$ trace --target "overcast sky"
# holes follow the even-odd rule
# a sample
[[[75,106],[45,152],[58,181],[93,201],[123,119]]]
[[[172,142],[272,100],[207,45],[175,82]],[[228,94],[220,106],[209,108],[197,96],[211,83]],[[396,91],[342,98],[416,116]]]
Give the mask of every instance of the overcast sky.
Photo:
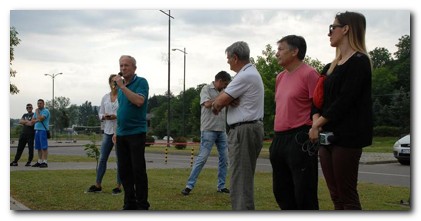
[[[52,100],[52,78],[44,74],[64,73],[55,78],[55,97],[63,96],[69,98],[72,104],[80,105],[88,100],[98,106],[103,95],[108,92],[108,75],[119,72],[119,56],[125,54],[133,55],[137,60],[137,74],[146,78],[150,87],[150,95],[164,94],[167,90],[168,68],[168,17],[159,10],[11,10],[10,15],[10,25],[15,27],[22,42],[15,48],[15,59],[12,64],[12,68],[17,71],[16,77],[10,80],[21,90],[18,94],[11,96],[10,107],[10,118],[20,118],[25,109],[26,103],[35,103],[38,98]],[[211,82],[215,74],[221,70],[225,70],[234,75],[226,62],[225,48],[234,42],[241,40],[247,42],[251,49],[251,56],[257,58],[268,43],[276,50],[276,41],[289,34],[301,35],[306,39],[308,47],[307,55],[324,63],[330,62],[334,55],[334,48],[330,47],[327,27],[333,22],[336,12],[345,10],[338,9],[323,10],[319,9],[301,10],[184,10],[176,9],[171,11],[171,48],[186,49],[186,88],[195,87],[199,84]],[[377,47],[385,47],[393,54],[396,50],[395,46],[401,36],[410,34],[410,10],[356,10],[366,15],[367,25],[367,46],[369,51]],[[183,54],[179,51],[171,51],[171,67],[170,90],[177,95],[183,88]]]
[[[252,58],[258,56],[268,43],[276,48],[276,41],[288,34],[302,35],[307,40],[309,56],[326,64],[334,57],[334,50],[329,46],[328,25],[332,23],[336,13],[348,10],[365,13],[367,21],[367,50],[385,46],[393,54],[396,50],[395,45],[401,36],[411,33],[413,48],[412,80],[417,81],[417,69],[416,56],[419,43],[415,37],[420,24],[415,0],[391,0],[373,1],[361,0],[343,1],[311,0],[289,1],[275,0],[253,1],[217,0],[207,1],[173,0],[135,1],[130,0],[68,1],[38,0],[1,0],[0,5],[1,40],[4,50],[0,54],[3,66],[3,93],[1,93],[6,108],[1,108],[2,141],[1,146],[9,150],[9,118],[20,118],[25,111],[25,104],[29,102],[35,104],[38,98],[52,99],[52,80],[43,74],[64,73],[55,79],[55,96],[70,97],[72,104],[80,105],[85,101],[90,101],[95,105],[99,105],[101,97],[108,91],[107,84],[108,75],[119,71],[118,58],[123,54],[130,54],[138,60],[138,74],[147,78],[150,85],[150,95],[164,93],[167,89],[167,76],[168,18],[158,9],[171,10],[171,14],[176,18],[171,21],[171,48],[187,49],[187,71],[186,87],[193,87],[202,83],[209,83],[218,71],[225,70],[234,75],[226,63],[225,48],[234,42],[242,39],[250,44]],[[231,215],[214,213],[210,216],[199,213],[192,214],[178,213],[151,213],[147,216],[139,214],[112,214],[99,212],[94,214],[74,213],[70,216],[64,213],[44,214],[31,214],[30,220],[90,220],[100,217],[105,220],[125,219],[129,220],[198,220],[233,219]],[[377,213],[373,214],[361,213],[346,214],[282,213],[258,213],[259,217],[247,213],[234,215],[244,221],[263,217],[268,220],[290,219],[300,217],[315,220],[367,220],[380,219],[384,221],[402,218],[412,220],[420,217],[420,203],[414,203],[411,213]],[[182,90],[183,74],[183,54],[177,51],[171,53],[171,91],[177,94]],[[22,41],[15,49],[15,58],[12,68],[17,71],[16,77],[9,79],[9,50],[9,26],[15,26]],[[1,214],[12,220],[28,220],[28,216],[9,211],[9,197],[5,196],[0,201]],[[9,189],[9,151],[1,156],[2,176],[7,179],[0,184],[3,190]],[[411,104],[413,116],[412,125],[419,125],[415,109],[417,105],[415,94],[419,94],[415,83],[413,83]],[[16,95],[9,95],[9,80],[20,88],[20,93]],[[419,172],[412,183],[419,183]],[[416,199],[420,198],[419,191],[413,191]],[[410,15],[412,22],[412,31],[410,24]],[[412,171],[420,171],[419,167]],[[240,11],[231,9],[245,9]],[[139,9],[152,9],[147,11]]]

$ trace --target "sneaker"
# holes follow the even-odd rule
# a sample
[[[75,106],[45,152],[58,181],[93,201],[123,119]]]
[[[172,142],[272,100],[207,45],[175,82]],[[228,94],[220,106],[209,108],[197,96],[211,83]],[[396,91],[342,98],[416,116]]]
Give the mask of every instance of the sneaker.
[[[31,162],[27,162],[25,165],[25,167],[30,167],[31,166]]]
[[[90,187],[87,191],[87,192],[96,193],[102,192],[102,187],[98,187],[95,185],[94,185],[90,186]]]
[[[38,162],[33,165],[31,166],[34,167],[40,167],[41,164]]]
[[[47,168],[48,166],[48,164],[46,163],[41,163],[39,166],[39,168]]]
[[[229,189],[227,188],[223,188],[218,190],[217,191],[217,192],[222,193],[230,193]]]
[[[10,166],[18,166],[18,163],[14,161],[10,163]]]
[[[117,187],[112,190],[112,195],[117,195],[123,192],[122,191],[120,188]]]
[[[186,195],[190,195],[188,194],[190,193],[192,189],[186,187],[186,188],[181,191],[182,194],[186,196]]]

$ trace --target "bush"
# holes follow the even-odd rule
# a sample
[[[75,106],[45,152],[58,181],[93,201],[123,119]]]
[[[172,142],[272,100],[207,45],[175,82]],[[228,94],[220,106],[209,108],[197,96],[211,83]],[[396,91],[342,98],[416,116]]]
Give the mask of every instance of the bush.
[[[175,144],[175,148],[181,150],[186,148],[187,144],[186,145],[187,141],[187,138],[185,137],[176,137],[173,141],[173,143],[177,143]]]
[[[193,138],[192,136],[192,141],[198,143],[200,143],[200,137],[196,136],[194,136]]]
[[[151,146],[154,142],[155,144],[155,140],[154,137],[150,136],[151,135],[146,135],[146,142],[145,146]]]
[[[399,127],[387,126],[377,126],[373,128],[373,134],[374,136],[385,137],[400,137],[403,133],[400,129]]]

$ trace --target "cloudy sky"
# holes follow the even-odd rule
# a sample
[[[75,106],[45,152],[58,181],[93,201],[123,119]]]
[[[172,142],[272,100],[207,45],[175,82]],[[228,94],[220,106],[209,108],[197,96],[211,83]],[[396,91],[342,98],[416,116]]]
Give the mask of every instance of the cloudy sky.
[[[168,67],[168,17],[159,10],[122,10],[28,10],[10,10],[10,26],[14,26],[19,33],[20,43],[15,50],[15,59],[12,64],[12,68],[17,71],[16,77],[10,80],[20,89],[19,94],[10,97],[10,118],[20,118],[28,101],[34,103],[39,98],[52,100],[52,78],[44,74],[64,73],[55,78],[55,97],[62,96],[69,98],[72,104],[79,105],[89,100],[94,105],[99,105],[103,94],[108,92],[108,76],[119,71],[118,57],[123,54],[133,55],[138,61],[137,73],[149,80],[150,94],[163,94],[167,91]],[[237,40],[247,41],[251,49],[251,56],[257,58],[268,43],[276,49],[276,41],[285,35],[294,34],[301,35],[306,39],[308,47],[307,55],[324,63],[330,62],[334,55],[334,50],[329,44],[328,27],[333,21],[334,15],[342,9],[274,10],[255,10],[249,9],[237,10],[219,9],[209,10],[173,9],[171,13],[171,48],[186,49],[186,88],[192,87],[212,81],[215,74],[221,70],[225,70],[234,75],[226,62],[225,48]],[[367,16],[367,46],[369,51],[377,47],[385,47],[392,53],[396,51],[395,45],[401,36],[410,34],[410,10],[391,10],[357,10]],[[170,90],[177,95],[183,88],[183,54],[179,51],[171,51],[171,66]]]
[[[35,103],[38,98],[52,99],[52,79],[43,74],[64,73],[55,79],[55,96],[62,96],[70,98],[72,103],[79,105],[86,101],[90,101],[95,105],[99,105],[101,97],[107,92],[107,78],[110,74],[119,72],[118,59],[121,54],[131,54],[138,59],[138,74],[147,78],[150,85],[150,94],[163,94],[167,89],[167,76],[168,18],[159,9],[170,10],[174,18],[171,22],[171,48],[187,49],[187,58],[186,87],[194,87],[201,83],[208,83],[219,70],[226,70],[233,75],[226,63],[225,48],[235,41],[242,40],[249,43],[252,57],[258,56],[268,43],[276,47],[276,41],[288,34],[302,35],[306,38],[308,46],[308,55],[325,63],[329,62],[334,56],[334,50],[329,46],[328,25],[332,23],[335,13],[347,10],[363,12],[367,19],[367,45],[369,50],[379,47],[385,47],[392,53],[396,51],[395,45],[401,36],[410,33],[415,36],[421,22],[418,21],[419,13],[412,0],[393,0],[373,1],[361,0],[343,1],[311,0],[289,1],[272,0],[258,1],[238,1],[216,0],[209,1],[169,0],[140,1],[120,0],[84,1],[80,0],[66,1],[40,0],[3,0],[0,4],[0,19],[3,33],[0,37],[4,49],[9,47],[9,26],[16,26],[22,43],[15,48],[15,58],[12,68],[17,71],[16,77],[10,79],[21,91],[16,95],[9,95],[9,58],[8,49],[0,53],[3,66],[3,90],[1,94],[6,107],[1,109],[2,146],[7,149],[8,145],[9,118],[20,118],[24,111],[25,104],[29,102]],[[183,74],[183,54],[177,51],[171,53],[171,91],[177,94],[182,90]],[[349,216],[311,216],[315,220],[328,220],[347,219],[372,220],[374,216],[383,220],[396,220],[400,214],[360,214]],[[69,216],[42,213],[42,215],[31,214],[31,220],[56,220],[58,216],[61,220],[92,219],[91,215],[73,213]],[[4,196],[0,202],[1,214],[13,220],[28,220],[27,216],[9,211],[9,198]],[[141,216],[142,220],[169,218],[173,220],[187,220],[185,214],[150,214],[150,216]],[[9,152],[2,157],[2,177],[9,178]],[[405,219],[413,220],[420,217],[420,204],[414,204],[413,212],[405,215]],[[109,214],[94,214],[108,220],[119,218]],[[258,213],[267,219],[278,220],[278,216]],[[418,44],[413,36],[414,61]],[[208,217],[200,216],[201,220],[214,220],[215,214]],[[255,216],[242,216],[242,220],[255,220]],[[0,185],[5,189],[9,189],[7,180]],[[289,215],[295,218],[298,214],[282,214],[282,219]],[[418,94],[418,87],[413,87],[413,95]],[[131,220],[138,220],[140,216],[135,213]],[[417,64],[414,62],[413,73],[417,72]],[[418,119],[413,113],[415,126]],[[413,109],[418,103],[413,99]],[[413,74],[413,79],[417,80],[417,75]],[[198,218],[190,214],[192,218]]]

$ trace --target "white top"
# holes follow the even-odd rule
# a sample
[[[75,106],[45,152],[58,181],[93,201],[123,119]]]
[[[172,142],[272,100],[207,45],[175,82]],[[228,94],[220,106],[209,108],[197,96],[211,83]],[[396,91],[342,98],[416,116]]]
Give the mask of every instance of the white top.
[[[116,99],[113,103],[111,100],[111,96],[109,92],[102,97],[101,104],[99,112],[99,118],[102,122],[103,121],[104,131],[105,134],[112,135],[114,134],[117,127],[117,121],[116,119],[112,120],[101,120],[103,116],[113,114],[113,115],[117,115],[118,103],[118,99]]]
[[[239,98],[239,106],[236,107],[228,106],[227,119],[228,126],[236,123],[257,120],[262,120],[264,113],[264,88],[261,76],[255,67],[250,63],[242,68],[236,75],[232,81],[230,82],[225,90],[225,94],[226,93],[235,99]]]

